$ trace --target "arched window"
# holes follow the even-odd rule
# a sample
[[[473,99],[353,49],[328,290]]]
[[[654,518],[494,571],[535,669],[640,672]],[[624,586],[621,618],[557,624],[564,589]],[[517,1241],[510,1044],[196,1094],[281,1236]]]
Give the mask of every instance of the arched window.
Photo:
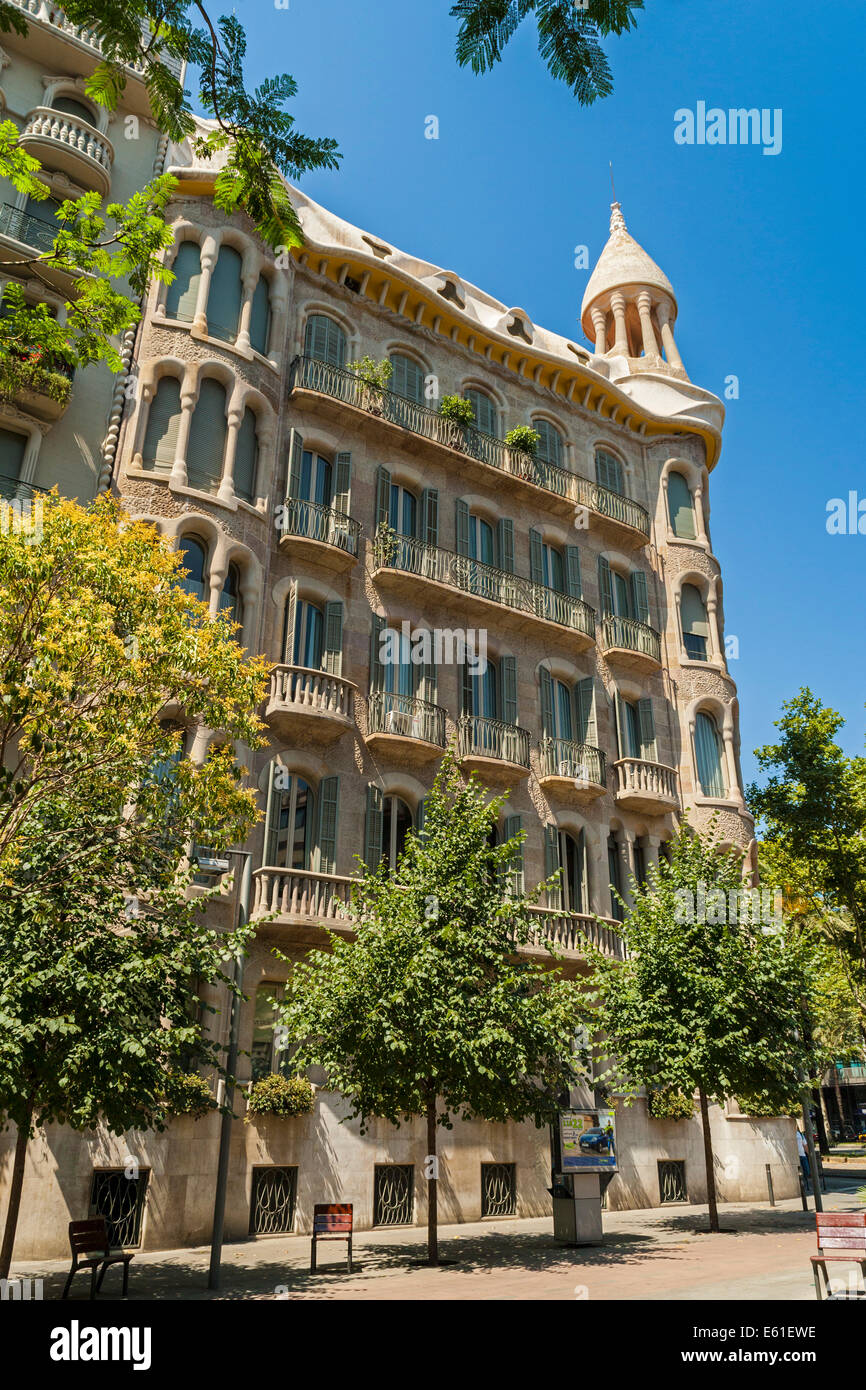
[[[532,421],[532,426],[539,435],[539,440],[536,458],[560,468],[562,463],[564,448],[563,438],[559,431],[544,418],[537,418]]]
[[[619,495],[624,495],[622,464],[618,457],[604,449],[596,449],[595,456],[596,480],[599,485]]]
[[[300,599],[295,607],[292,649],[285,652],[284,660],[289,664],[315,670],[321,669],[324,647],[324,615],[321,609],[306,601]],[[286,617],[286,630],[288,633],[289,613],[289,606],[287,602]],[[286,640],[284,636],[284,649]]]
[[[545,875],[547,879],[559,874],[558,886],[548,892],[550,906],[575,913],[587,913],[589,909],[589,886],[585,832],[581,829],[576,836],[551,824],[545,827]]]
[[[60,95],[53,99],[51,105],[52,109],[85,122],[91,125],[95,125],[96,119],[94,112],[89,106],[68,96]]]
[[[255,1081],[275,1073],[291,1076],[291,1049],[277,1047],[276,1016],[273,1002],[282,999],[285,986],[276,982],[264,982],[256,988],[252,1045],[250,1050],[251,1064],[251,1079]]]
[[[652,699],[643,698],[636,701],[626,700],[617,693],[615,700],[618,750],[620,759],[632,758],[653,762],[657,760],[657,752]]]
[[[167,288],[165,312],[167,317],[191,323],[195,315],[201,277],[200,247],[195,241],[185,240],[179,246],[172,269],[175,278]]]
[[[182,568],[188,572],[179,579],[181,586],[190,595],[205,602],[207,595],[207,548],[204,542],[194,535],[187,535],[182,538],[179,546],[182,557]]]
[[[268,350],[270,334],[270,284],[263,274],[258,281],[253,295],[251,311],[249,335],[252,348],[261,354],[266,355]]]
[[[142,467],[159,472],[169,472],[175,461],[181,415],[181,384],[176,378],[167,376],[160,379],[149,409],[145,438],[142,450]]]
[[[20,477],[29,436],[2,427],[0,431],[0,494],[2,494],[2,482],[17,482]]]
[[[257,417],[255,411],[247,406],[239,427],[236,448],[234,472],[234,489],[236,496],[252,504],[256,493],[256,485],[258,454]]]
[[[225,245],[220,248],[209,289],[207,315],[209,336],[228,342],[234,342],[237,336],[242,298],[242,257],[234,247]]]
[[[308,870],[310,866],[314,832],[313,828],[314,790],[304,779],[287,773],[280,767],[273,770],[272,778],[265,860],[267,866],[293,869],[299,871]]]
[[[389,796],[384,798],[382,826],[382,858],[392,872],[396,870],[399,858],[405,846],[406,836],[413,823],[412,813],[407,803],[397,796]]]
[[[708,797],[723,798],[727,795],[722,764],[722,743],[715,721],[712,716],[704,712],[698,712],[695,725],[695,752],[698,775],[702,794]]]
[[[694,508],[691,492],[685,478],[680,473],[672,471],[668,476],[668,508],[671,527],[675,536],[684,539],[694,539],[696,535],[696,528]]]
[[[228,567],[219,602],[219,610],[228,614],[230,618],[239,625],[235,635],[238,640],[241,638],[244,614],[241,587],[241,576],[239,568],[236,564],[232,563]]]
[[[393,370],[389,388],[399,396],[421,405],[424,400],[424,372],[422,367],[412,359],[403,354],[392,353],[390,359]]]
[[[466,391],[466,399],[472,403],[475,428],[484,433],[495,436],[497,432],[497,416],[496,407],[492,399],[484,392],[471,388]]]
[[[488,658],[483,672],[473,674],[468,666],[464,666],[463,695],[463,713],[482,719],[498,719],[500,715],[500,693],[499,670],[496,662]]]
[[[402,536],[415,537],[418,533],[418,500],[414,493],[396,483],[391,483],[389,498],[389,523],[392,529]]]
[[[298,487],[299,498],[319,506],[327,507],[331,505],[333,494],[333,469],[330,460],[305,449],[302,454],[301,472]]]
[[[200,382],[198,398],[192,416],[187,457],[187,478],[190,486],[201,491],[216,491],[221,480],[227,427],[226,412],[226,390],[220,381],[208,376]]]
[[[684,648],[690,660],[707,661],[708,655],[709,622],[704,601],[699,590],[693,584],[683,584],[681,592],[680,607]]]
[[[408,634],[402,631],[391,631],[389,647],[392,653],[396,650],[396,658],[384,661],[382,675],[384,691],[390,694],[408,697],[414,696],[417,677],[421,668],[411,662],[411,643]]]
[[[307,321],[305,337],[305,356],[339,368],[344,367],[347,351],[347,340],[344,331],[335,321],[325,315],[313,314]]]
[[[620,899],[623,892],[622,885],[621,864],[618,844],[613,834],[608,837],[608,867],[611,896],[611,917],[620,920],[623,908]]]
[[[625,573],[611,567],[604,555],[598,557],[599,589],[602,613],[632,620],[646,624],[650,622],[647,575],[641,569]]]

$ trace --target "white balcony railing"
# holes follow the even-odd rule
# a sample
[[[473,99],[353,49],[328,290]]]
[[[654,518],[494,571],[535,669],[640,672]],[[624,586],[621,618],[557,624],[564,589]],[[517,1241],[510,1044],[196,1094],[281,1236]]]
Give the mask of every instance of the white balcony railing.
[[[676,770],[664,765],[635,758],[620,759],[614,765],[616,776],[616,798],[637,797],[647,800],[676,804],[678,798]]]
[[[353,714],[353,697],[356,687],[352,682],[324,671],[282,664],[271,669],[267,708],[267,713],[271,714],[275,709],[303,712],[310,712],[351,719]]]
[[[9,0],[12,4],[23,12],[27,20],[35,20],[61,33],[70,39],[91,49],[99,56],[102,52],[99,35],[95,27],[76,25],[71,22],[60,7],[49,0]],[[163,52],[160,56],[160,61],[174,76],[179,78],[182,70],[182,64],[180,60]],[[137,62],[128,65],[130,70],[140,74],[144,69],[144,62]],[[143,26],[143,34],[148,34]]]
[[[92,165],[107,191],[114,157],[114,148],[110,141],[87,122],[77,117],[50,107],[36,107],[28,116],[20,139],[26,148],[28,141],[47,140],[58,147],[58,157],[61,150],[78,162]]]

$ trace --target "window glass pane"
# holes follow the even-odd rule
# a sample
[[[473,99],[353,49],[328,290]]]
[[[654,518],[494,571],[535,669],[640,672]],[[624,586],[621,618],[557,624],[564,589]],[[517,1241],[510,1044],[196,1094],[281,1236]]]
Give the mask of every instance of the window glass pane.
[[[297,606],[295,626],[295,639],[293,664],[316,670],[321,669],[323,645],[324,619],[321,610],[303,600]]]
[[[238,567],[233,564],[229,566],[219,601],[219,610],[227,613],[230,618],[242,625],[243,619],[243,607],[241,594],[240,573]],[[240,638],[240,629],[235,635]]]
[[[695,518],[691,493],[684,477],[680,473],[670,472],[668,479],[668,506],[671,525],[675,535],[680,538],[693,539],[696,535]]]
[[[565,573],[563,556],[559,551],[545,544],[543,548],[543,558],[544,584],[560,593],[565,592]]]
[[[567,740],[571,740],[573,736],[572,727],[572,707],[571,692],[563,682],[555,681],[555,714],[557,730],[557,737]]]
[[[272,982],[265,982],[256,989],[253,1034],[251,1050],[251,1074],[254,1081],[270,1074],[278,1069],[275,1064],[278,1060],[275,1049],[275,1029],[276,1015],[272,1000],[282,998],[285,986]]]
[[[13,481],[19,481],[27,442],[27,436],[5,429],[0,429],[0,478]]]
[[[72,98],[65,96],[59,96],[52,101],[52,109],[62,113],[70,115],[91,125],[95,125],[95,117],[90,108]]]
[[[411,811],[406,803],[401,798],[389,797],[385,801],[383,812],[383,860],[387,862],[392,871],[396,868],[398,860],[403,851],[407,834],[413,823]]]
[[[613,585],[614,609],[616,615],[623,617],[631,617],[630,591],[627,579],[616,571],[611,571]]]
[[[205,598],[206,549],[203,544],[194,537],[188,536],[181,541],[180,550],[183,557],[182,565],[184,569],[188,571],[187,577],[181,577],[179,581],[182,587],[191,595],[201,600]]]
[[[700,712],[697,716],[695,731],[695,744],[698,773],[702,794],[709,797],[724,797],[726,792],[722,768],[720,740],[714,720],[707,713]]]
[[[625,727],[624,731],[627,745],[627,749],[624,756],[636,758],[641,758],[642,749],[637,708],[632,703],[624,702]]]
[[[312,789],[300,778],[292,777],[285,788],[275,787],[272,815],[272,833],[275,839],[276,853],[276,866],[291,868],[299,871],[308,869],[308,855],[313,803]]]

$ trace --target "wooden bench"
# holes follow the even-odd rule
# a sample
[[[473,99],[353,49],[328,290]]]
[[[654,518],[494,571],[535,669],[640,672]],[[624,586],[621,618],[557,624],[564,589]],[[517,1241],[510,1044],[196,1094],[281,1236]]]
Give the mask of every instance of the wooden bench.
[[[62,1299],[66,1299],[75,1273],[81,1270],[91,1269],[90,1300],[94,1299],[100,1290],[106,1271],[110,1265],[123,1264],[122,1298],[127,1296],[129,1264],[134,1255],[119,1249],[112,1250],[109,1245],[107,1229],[105,1218],[100,1217],[86,1220],[70,1222],[68,1227],[72,1258],[72,1265],[63,1290]]]
[[[817,1243],[820,1254],[810,1256],[818,1301],[836,1297],[830,1292],[827,1265],[833,1261],[859,1265],[865,1291],[857,1296],[866,1296],[866,1212],[840,1214],[842,1213],[816,1213]],[[820,1274],[823,1273],[823,1289]]]
[[[353,1273],[352,1254],[352,1238],[353,1208],[352,1204],[314,1204],[310,1272],[316,1272],[317,1264],[317,1243],[321,1240],[346,1240],[348,1244],[347,1253],[348,1273]]]

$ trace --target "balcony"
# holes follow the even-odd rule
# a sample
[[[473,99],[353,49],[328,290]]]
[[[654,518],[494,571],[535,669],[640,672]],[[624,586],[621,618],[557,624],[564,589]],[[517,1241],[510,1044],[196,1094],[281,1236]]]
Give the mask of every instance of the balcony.
[[[88,49],[96,56],[102,56],[101,44],[97,28],[73,24],[58,6],[48,0],[10,0],[11,4],[22,11],[28,22],[35,20],[67,41],[71,41]],[[176,78],[180,78],[183,65],[174,55],[161,51],[159,60]],[[127,70],[140,76],[144,71],[144,63],[137,62],[127,65]],[[145,38],[149,37],[149,30],[142,24],[142,31]],[[32,43],[32,35],[28,35],[28,40]]]
[[[360,524],[342,512],[295,498],[290,498],[278,510],[279,544],[281,550],[306,556],[336,569],[346,568],[358,559],[361,529]]]
[[[458,722],[457,729],[458,738],[457,745],[458,757],[465,767],[479,772],[485,780],[513,781],[527,777],[529,767],[530,735],[527,730],[495,719],[465,714]]]
[[[561,798],[582,803],[590,802],[606,792],[606,772],[604,752],[594,746],[561,739],[547,738],[538,745],[539,763],[538,781],[544,790]]]
[[[409,537],[401,536],[386,528],[380,528],[375,537],[373,551],[374,576],[378,582],[406,594],[415,594],[422,598],[431,585],[470,596],[475,601],[494,606],[500,615],[503,608],[522,617],[521,627],[539,622],[553,625],[561,636],[566,631],[576,650],[584,650],[594,643],[596,612],[584,602],[500,569]]]
[[[508,447],[504,441],[449,419],[434,411],[387,390],[366,385],[354,372],[301,356],[293,361],[288,391],[306,397],[304,403],[345,422],[347,407],[360,413],[376,424],[385,438],[415,452],[425,447],[422,441],[448,451],[463,473],[470,470],[490,483],[492,470],[507,482],[537,490],[562,511],[573,514],[576,508],[585,508],[598,529],[608,533],[629,549],[645,545],[650,533],[650,518],[645,508],[577,474]]]
[[[272,932],[274,926],[293,925],[299,939],[310,944],[325,944],[324,929],[352,937],[350,916],[352,889],[359,882],[357,878],[264,866],[253,873],[254,888],[251,919],[274,915],[275,923],[266,923],[259,931]],[[537,935],[520,951],[533,954],[542,952],[546,941],[574,957],[584,956],[587,942],[612,958],[623,959],[625,954],[623,942],[612,919],[607,919],[603,924],[593,917],[538,908],[529,908],[537,923]]]
[[[71,385],[75,369],[61,358],[45,356],[37,347],[30,352],[12,351],[6,369],[9,397],[21,411],[41,421],[52,422],[60,418],[68,406],[71,396]]]
[[[8,477],[0,474],[0,500],[9,503],[33,500],[45,494],[46,489]]]
[[[333,743],[354,726],[353,698],[356,688],[353,683],[324,671],[282,664],[272,668],[264,718],[278,736],[288,742],[300,743],[309,742],[321,745]]]
[[[3,203],[0,207],[0,235],[28,247],[44,252],[50,252],[61,225],[57,222],[39,218],[9,204]]]
[[[678,808],[677,771],[664,765],[635,758],[624,758],[613,764],[616,774],[615,797],[616,803],[624,808],[653,815],[663,815]]]
[[[37,107],[29,114],[19,140],[20,146],[49,168],[63,170],[77,183],[105,197],[110,189],[114,150],[110,141],[84,120],[49,107]]]
[[[446,745],[445,710],[441,707],[420,699],[387,692],[374,692],[369,695],[366,742],[371,750],[396,755],[404,761],[427,761],[440,756]]]
[[[661,666],[661,641],[659,633],[647,624],[628,618],[606,614],[601,623],[601,648],[606,659],[626,669],[646,673],[658,671]]]

